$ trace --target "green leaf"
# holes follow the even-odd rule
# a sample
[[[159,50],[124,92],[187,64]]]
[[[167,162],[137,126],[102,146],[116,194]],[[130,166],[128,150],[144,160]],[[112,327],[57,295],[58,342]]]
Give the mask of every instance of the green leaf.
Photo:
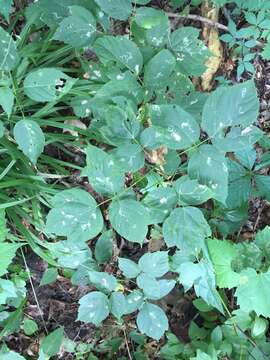
[[[122,236],[126,239],[130,241],[142,244],[147,234],[149,221],[148,214],[142,204],[137,201],[130,199],[123,200],[115,200],[110,204],[109,211],[109,217],[112,227]]]
[[[144,254],[139,260],[138,265],[141,270],[147,274],[152,277],[161,277],[166,274],[169,270],[169,262],[168,253],[164,251],[156,251],[156,252]]]
[[[255,178],[256,188],[258,189],[259,193],[260,196],[265,197],[266,201],[270,201],[270,177],[267,175],[256,175]]]
[[[264,60],[270,60],[270,42],[269,40],[265,46],[264,46],[263,50],[260,54]]]
[[[0,276],[2,276],[7,273],[7,269],[8,267],[11,263],[16,254],[16,252],[21,245],[22,244],[15,244],[4,242],[0,242]]]
[[[8,298],[16,298],[17,295],[16,290],[17,290],[13,282],[9,280],[1,279],[0,280],[0,305],[5,304]]]
[[[251,125],[257,118],[259,110],[259,102],[255,85],[253,80],[250,80],[243,83],[232,86],[219,88],[212,93],[208,98],[203,109],[202,122],[202,128],[211,138],[218,137],[226,127],[240,125],[244,127]]]
[[[199,140],[200,132],[199,126],[194,118],[180,107],[176,105],[151,105],[149,113],[152,126],[144,130],[141,135],[141,140],[144,146],[151,149],[160,147],[161,145],[165,145],[171,149],[187,149]]]
[[[17,51],[16,44],[11,36],[0,26],[0,41],[1,45],[0,50],[0,70],[9,71],[14,69],[17,64],[19,57]]]
[[[231,263],[238,255],[237,251],[233,245],[229,242],[225,240],[224,241],[215,239],[209,239],[207,242],[208,248],[213,265],[216,277],[217,285],[221,288],[228,288],[230,289],[237,286],[240,282],[241,276],[232,269]]]
[[[189,76],[199,76],[203,74],[206,69],[205,62],[210,54],[209,50],[202,41],[198,39],[200,32],[197,28],[190,27],[185,26],[176,30],[172,32],[170,40],[170,45],[172,49],[176,54],[177,63],[181,72]]]
[[[96,259],[99,264],[102,264],[107,262],[111,259],[113,252],[113,235],[112,230],[108,230],[108,231],[103,232],[101,236],[98,239],[95,246],[95,250],[94,254]]]
[[[237,298],[237,303],[240,307],[241,310],[248,312],[254,311],[258,316],[270,317],[270,300],[269,296],[270,278],[270,268],[266,273],[262,273],[258,274],[254,269],[251,268],[241,271],[241,285],[238,286],[235,295]]]
[[[178,195],[178,201],[180,205],[197,205],[201,204],[205,202],[209,199],[213,197],[213,191],[205,185],[201,185],[198,181],[199,180],[192,180],[187,176],[183,176],[173,183],[176,191]]]
[[[210,145],[202,145],[191,157],[188,164],[188,174],[191,179],[196,179],[201,185],[205,185],[210,188],[213,192],[213,198],[225,204],[228,192],[228,171],[227,160],[223,154],[217,150],[214,146]]]
[[[217,360],[217,359],[216,355],[215,357],[213,357],[204,352],[200,350],[197,350],[196,357],[192,357],[191,360]]]
[[[177,201],[177,197],[176,193],[173,189],[168,187],[166,188],[159,187],[148,192],[146,196],[143,198],[142,203],[145,207],[149,214],[151,224],[155,224],[162,223],[176,205]]]
[[[168,37],[170,32],[170,25],[169,20],[167,16],[164,11],[149,7],[138,7],[133,21],[131,30],[134,33],[135,39],[137,34],[142,39],[138,39],[138,42],[144,44],[146,40],[146,43],[154,47],[159,48],[163,46],[168,41]],[[137,27],[139,30],[138,32]]]
[[[24,357],[13,351],[8,350],[8,352],[6,352],[2,353],[2,351],[0,352],[1,360],[27,360]]]
[[[126,299],[124,295],[122,293],[118,292],[113,292],[110,297],[111,311],[112,314],[118,319],[119,319],[125,314],[126,314],[127,309],[126,308]]]
[[[91,271],[88,272],[90,282],[97,287],[98,290],[109,293],[113,291],[116,291],[118,283],[116,278],[112,275],[105,272]]]
[[[158,300],[166,296],[174,287],[176,283],[174,280],[167,280],[163,279],[161,280],[157,280],[153,278],[151,274],[142,273],[137,277],[136,281],[139,288],[143,290],[144,294],[147,298],[148,299],[154,300]]]
[[[50,284],[55,282],[58,276],[58,273],[57,268],[48,268],[44,273],[42,276],[40,283],[40,286],[42,286]]]
[[[171,52],[167,49],[163,49],[150,60],[145,67],[144,80],[145,86],[151,89],[156,90],[161,88],[165,86],[169,77],[173,71],[175,67],[176,62],[175,58]]]
[[[145,334],[151,338],[158,340],[163,336],[164,332],[168,330],[168,320],[163,310],[156,305],[148,303],[145,303],[141,309],[137,317],[137,324],[139,331]]]
[[[70,16],[66,17],[59,25],[53,37],[54,40],[58,40],[77,48],[85,47],[91,45],[95,37],[96,31],[96,23],[95,19],[91,13],[86,9],[80,6],[70,6],[69,9]]]
[[[13,93],[11,89],[7,87],[0,87],[0,104],[3,109],[6,113],[9,118],[11,115],[14,103],[14,97]]]
[[[54,243],[49,243],[48,245],[50,252],[53,257],[58,259],[58,264],[63,267],[72,269],[76,269],[82,264],[87,262],[87,260],[91,259],[92,255],[91,256],[91,251],[86,243],[82,242],[79,237],[79,241],[67,240],[69,241],[61,241]]]
[[[144,301],[144,297],[141,291],[139,290],[134,290],[127,296],[126,301],[126,314],[132,313],[139,309],[142,305]]]
[[[193,285],[197,296],[202,298],[208,305],[211,305],[216,308],[223,313],[223,307],[221,302],[220,297],[216,289],[215,276],[212,268],[210,264],[206,261],[202,261],[195,264],[191,262],[184,263],[180,265],[179,269],[180,275],[180,281],[184,287],[185,291],[188,291]]]
[[[4,136],[5,130],[4,125],[2,121],[0,121],[0,138]],[[1,234],[0,236],[1,238]]]
[[[141,271],[138,265],[133,261],[125,258],[120,258],[119,256],[118,260],[118,264],[119,268],[123,273],[123,275],[127,278],[134,278],[138,276]]]
[[[34,121],[29,119],[25,119],[17,122],[14,128],[14,137],[20,148],[26,156],[30,159],[32,163],[36,164],[38,158],[44,149],[45,143],[45,137],[39,125]]]
[[[124,185],[124,173],[118,165],[113,156],[108,154],[104,151],[95,146],[89,145],[86,150],[87,160],[87,165],[83,171],[82,176],[88,176],[89,181],[95,190],[99,193],[107,195],[116,193],[123,189]]]
[[[95,199],[87,192],[80,189],[71,189],[62,191],[55,195],[52,200],[53,209],[49,213],[47,217],[46,228],[47,232],[62,236],[66,236],[74,241],[86,241],[95,237],[103,229],[103,218],[99,208],[98,208]]]
[[[114,150],[111,153],[120,167],[121,167],[124,172],[135,172],[143,168],[145,161],[144,153],[142,147],[137,144],[129,144],[125,145],[122,145],[118,147]]]
[[[7,21],[9,22],[9,14],[10,14],[13,2],[13,0],[0,0],[0,12],[4,17],[6,20]]]
[[[122,20],[127,20],[127,19],[130,15],[132,11],[132,5],[131,0],[95,0],[95,1],[100,7],[102,11],[103,11],[111,17],[115,19]]]
[[[71,78],[58,69],[52,68],[41,68],[32,72],[27,75],[24,81],[24,91],[27,96],[31,99],[38,102],[47,102],[59,100],[63,96],[68,93],[75,83],[76,79]]]
[[[257,338],[255,337],[260,337],[264,335],[268,327],[268,322],[267,320],[256,316],[256,317],[253,324],[251,332],[252,336],[252,337]]]
[[[92,323],[98,325],[105,319],[106,319],[109,314],[110,305],[107,296],[100,292],[94,291],[82,297],[79,301],[80,306],[79,307],[78,317],[77,320],[88,323]]]
[[[96,54],[99,58],[102,63],[108,66],[112,63],[116,63],[121,68],[126,68],[138,75],[142,68],[143,62],[143,58],[141,53],[139,49],[135,43],[124,36],[103,36],[96,40],[94,44],[94,49]]]
[[[255,243],[262,251],[265,256],[270,256],[270,226],[266,226],[263,230],[257,232],[255,239]]]
[[[8,231],[7,227],[6,220],[5,210],[1,209],[0,210],[0,248],[2,244],[1,243],[5,241],[7,237]],[[0,263],[3,263],[3,260],[0,260]],[[0,251],[0,255],[2,253],[1,249]]]
[[[60,350],[60,348],[64,338],[64,329],[65,328],[61,327],[52,332],[47,336],[45,337],[41,343],[40,348],[43,352],[45,354],[50,357],[53,356],[57,355]]]
[[[173,210],[169,217],[165,221],[163,225],[163,233],[164,239],[168,247],[178,246],[179,249],[193,253],[197,253],[201,248],[203,244],[205,238],[211,236],[211,230],[200,209],[193,207],[186,207]]]
[[[23,327],[24,333],[29,336],[33,335],[34,333],[38,331],[38,326],[36,322],[26,317],[24,320]]]

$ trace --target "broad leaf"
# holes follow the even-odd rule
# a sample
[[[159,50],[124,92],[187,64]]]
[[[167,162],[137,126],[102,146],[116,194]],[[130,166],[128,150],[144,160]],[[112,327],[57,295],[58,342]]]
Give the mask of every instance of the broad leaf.
[[[209,199],[213,197],[213,192],[210,188],[205,185],[201,185],[198,181],[199,180],[192,180],[187,176],[183,176],[177,180],[174,184],[175,189],[178,195],[178,201],[180,205],[197,205],[201,204],[205,202]]]
[[[110,305],[109,301],[106,295],[100,292],[94,291],[82,297],[79,301],[80,306],[79,307],[78,316],[77,320],[88,323],[92,323],[98,325],[109,315]]]
[[[146,273],[147,274],[152,277],[161,277],[166,274],[169,270],[169,262],[168,253],[164,251],[156,251],[156,252],[144,254],[140,259],[138,263],[138,265],[142,272]]]
[[[73,241],[86,241],[95,237],[103,229],[103,219],[100,210],[97,206],[96,202],[92,196],[84,190],[78,189],[72,189],[59,192],[52,200],[53,209],[49,213],[47,217],[46,230],[47,232],[62,236],[66,236]]]
[[[207,240],[207,243],[211,259],[213,264],[216,277],[217,285],[221,288],[228,288],[230,289],[237,286],[240,282],[240,278],[241,278],[239,274],[232,270],[232,262],[238,255],[237,251],[231,243],[227,241],[218,240],[214,239]]]
[[[216,90],[208,97],[203,110],[202,127],[211,138],[218,137],[226,127],[238,125],[245,127],[250,125],[257,119],[259,108],[259,103],[255,86],[254,81],[252,80],[240,84],[228,87],[221,87]]]
[[[17,249],[22,245],[18,244],[14,244],[5,242],[0,242],[0,277],[7,273],[7,269],[10,264],[15,256],[16,254]]]
[[[86,148],[87,160],[87,165],[84,169],[82,175],[88,177],[90,183],[97,192],[103,194],[108,195],[116,193],[123,189],[124,183],[124,172],[118,165],[116,161],[113,156],[108,154],[100,148],[91,145]]]
[[[111,17],[120,20],[125,20],[128,18],[132,11],[132,5],[131,0],[95,0],[95,1],[100,7],[102,11],[103,11]]]
[[[27,360],[24,357],[13,351],[9,350],[7,351],[9,352],[3,352],[5,353],[0,352],[1,360]]]
[[[8,87],[0,87],[0,105],[9,117],[11,115],[14,103],[14,98],[13,91]]]
[[[32,72],[27,75],[24,81],[24,91],[27,96],[31,99],[38,102],[48,102],[58,100],[70,90],[76,81],[76,80],[68,76],[61,71],[55,68],[41,68]]]
[[[58,40],[77,48],[88,46],[93,42],[95,36],[96,30],[96,23],[95,19],[91,13],[83,7],[77,6],[70,6],[69,11],[70,15],[61,22],[53,37],[54,40]]]
[[[126,306],[126,299],[125,295],[119,292],[113,292],[110,297],[110,301],[111,313],[118,319],[119,319],[125,314],[126,314],[127,309]]]
[[[145,86],[153,90],[159,89],[166,85],[168,78],[174,70],[176,62],[175,58],[171,52],[167,49],[163,49],[150,60],[147,64],[145,68],[144,76],[144,80]]]
[[[15,139],[19,146],[19,147],[23,152],[32,162],[32,163],[36,164],[38,158],[43,151],[45,144],[45,137],[39,125],[35,121],[27,119],[18,121],[14,128],[14,135]]]
[[[111,203],[109,209],[109,217],[112,227],[122,236],[126,239],[130,241],[135,242],[142,244],[146,236],[148,229],[149,219],[148,214],[144,207],[137,201],[130,199],[123,200],[116,200]]]
[[[206,261],[202,261],[196,264],[189,262],[181,264],[179,268],[180,276],[180,281],[184,287],[185,291],[188,291],[193,285],[197,296],[202,298],[207,304],[211,305],[216,308],[223,313],[223,307],[221,302],[220,297],[216,289],[215,276],[212,268],[210,264]]]
[[[44,354],[45,354],[49,357],[51,357],[57,355],[60,350],[61,345],[64,339],[64,329],[65,328],[61,327],[52,332],[47,336],[44,338],[40,346],[40,347]]]
[[[150,222],[151,224],[155,224],[162,223],[176,205],[177,201],[177,197],[176,193],[173,188],[165,187],[159,187],[148,192],[146,196],[143,198],[142,203],[149,214]]]
[[[113,252],[113,235],[112,230],[108,230],[108,231],[103,232],[101,236],[98,239],[95,246],[95,250],[94,254],[96,259],[98,263],[105,263],[111,259]]]
[[[91,271],[89,271],[89,279],[92,284],[95,285],[97,289],[104,292],[109,293],[113,291],[116,291],[117,285],[118,285],[117,280],[114,276],[105,272]]]
[[[163,225],[163,233],[164,239],[168,247],[176,246],[180,249],[187,252],[192,253],[197,253],[202,248],[203,244],[205,238],[211,236],[211,230],[200,209],[193,207],[185,207],[173,210],[169,217],[165,221]]]
[[[119,268],[123,273],[123,275],[127,278],[134,278],[138,276],[141,271],[139,267],[134,261],[124,258],[118,258],[118,262]]]
[[[157,280],[151,276],[151,274],[147,275],[146,273],[143,273],[138,276],[136,281],[139,288],[142,289],[147,299],[154,300],[158,300],[164,297],[170,293],[170,292],[174,287],[176,283],[174,280],[167,280],[163,279],[161,280]]]
[[[172,32],[170,40],[170,44],[172,49],[176,54],[176,59],[179,66],[181,72],[189,76],[200,76],[206,69],[205,62],[210,54],[209,50],[202,41],[198,39],[200,31],[198,29],[191,27],[182,27]]]
[[[144,304],[137,317],[137,324],[138,328],[141,332],[154,339],[159,340],[163,336],[164,332],[168,330],[168,320],[163,310],[156,305],[148,303]]]
[[[228,192],[228,170],[227,161],[224,155],[220,152],[212,145],[202,145],[191,157],[188,164],[188,174],[191,179],[196,179],[201,185],[205,185],[210,188],[213,192],[213,198],[225,204]]]
[[[127,296],[126,301],[126,314],[129,314],[134,312],[139,309],[143,305],[144,299],[144,297],[141,291],[139,290],[134,290]]]
[[[270,279],[270,269],[265,273],[258,274],[254,269],[251,268],[241,271],[241,285],[239,285],[236,291],[235,295],[237,298],[237,303],[240,307],[241,310],[248,312],[254,311],[258,316],[270,317],[270,299],[269,295]]]
[[[10,14],[13,2],[13,0],[0,0],[0,12],[4,17],[8,22],[9,20],[9,14]]]
[[[14,69],[19,59],[19,57],[17,51],[16,44],[11,36],[0,26],[0,41],[1,45],[0,50],[0,70],[9,71]]]
[[[143,62],[143,58],[141,53],[139,49],[136,44],[124,36],[103,36],[96,40],[94,44],[94,49],[101,62],[107,65],[114,63],[118,65],[122,68],[126,68],[132,71],[137,75],[139,74],[142,68]]]
[[[142,147],[137,144],[126,144],[128,145],[123,145],[118,147],[114,150],[111,153],[120,167],[126,172],[135,172],[142,168],[144,166],[145,160],[144,153]]]
[[[194,118],[180,107],[176,105],[151,105],[149,113],[152,126],[145,129],[141,135],[141,140],[144,146],[151,149],[160,147],[161,145],[165,145],[171,149],[185,149],[193,145],[199,140],[200,132],[199,126]]]
[[[9,280],[7,280],[0,278],[0,305],[2,305],[6,303],[8,298],[15,298],[17,295],[16,290],[17,290],[13,282]]]

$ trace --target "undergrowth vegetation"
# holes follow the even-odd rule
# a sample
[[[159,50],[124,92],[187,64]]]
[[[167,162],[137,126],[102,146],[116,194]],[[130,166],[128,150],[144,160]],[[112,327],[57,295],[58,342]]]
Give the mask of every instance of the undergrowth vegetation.
[[[0,360],[47,359],[134,359],[261,360],[270,358],[268,320],[270,314],[270,226],[260,221],[263,207],[270,201],[269,153],[270,142],[266,124],[259,122],[260,102],[255,80],[256,62],[270,60],[270,5],[268,0],[203,1],[95,0],[39,0],[27,5],[18,1],[0,0],[1,25],[0,30],[0,312]],[[73,322],[86,326],[87,340],[70,336],[57,320],[49,327],[50,317],[41,307],[37,287],[52,287],[60,281],[68,282],[69,287],[81,290],[75,303]],[[46,265],[38,286],[28,260],[32,255]],[[248,240],[243,229],[251,221],[251,207],[259,203]],[[231,63],[231,71],[222,69],[226,61]]]

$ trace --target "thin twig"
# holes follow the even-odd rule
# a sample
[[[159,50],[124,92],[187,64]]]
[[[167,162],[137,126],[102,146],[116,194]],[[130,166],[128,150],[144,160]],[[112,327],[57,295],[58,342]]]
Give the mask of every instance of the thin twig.
[[[127,350],[128,355],[129,359],[130,360],[132,360],[132,356],[130,351],[127,337],[125,329],[123,329],[124,336]]]
[[[229,28],[226,26],[222,24],[209,19],[198,15],[193,14],[181,15],[182,14],[169,13],[167,12],[168,17],[171,18],[187,19],[201,22],[205,24],[207,26],[214,27],[224,31],[229,32]]]

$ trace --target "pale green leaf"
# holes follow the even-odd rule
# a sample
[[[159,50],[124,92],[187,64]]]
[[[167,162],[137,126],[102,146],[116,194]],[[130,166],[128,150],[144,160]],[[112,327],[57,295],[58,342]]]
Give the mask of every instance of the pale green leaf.
[[[141,291],[139,290],[134,290],[130,293],[129,293],[126,299],[126,314],[129,314],[134,312],[139,309],[142,305],[144,301],[144,297]]]
[[[95,0],[95,1],[100,7],[102,11],[103,11],[111,17],[115,19],[121,20],[125,20],[128,18],[132,11],[132,5],[131,0]]]
[[[36,164],[38,158],[44,149],[45,143],[45,137],[39,125],[35,121],[28,119],[23,119],[16,123],[14,130],[14,137],[20,148],[26,156],[30,159],[32,163]]]
[[[240,282],[241,277],[239,274],[232,270],[232,262],[238,255],[236,248],[229,242],[225,240],[209,239],[207,243],[210,255],[213,265],[216,277],[217,285],[221,288],[228,288],[230,289],[237,286]]]
[[[103,218],[100,210],[97,206],[97,204],[93,197],[86,191],[79,189],[71,189],[62,191],[55,195],[52,201],[53,208],[49,213],[47,217],[46,230],[47,232],[62,236],[66,236],[73,241],[86,241],[95,237],[103,229]]]
[[[141,309],[137,317],[137,324],[139,331],[145,334],[151,338],[158,340],[163,336],[164,332],[168,330],[168,320],[164,312],[161,308],[154,304],[146,303]]]
[[[213,192],[213,198],[225,204],[228,192],[228,171],[227,160],[223,153],[219,152],[214,146],[210,145],[202,145],[191,157],[188,163],[188,174],[191,179],[196,179],[201,185],[205,185],[210,188]]]
[[[113,252],[113,235],[112,230],[108,230],[103,233],[102,234],[98,239],[95,246],[95,250],[94,255],[95,253],[95,259],[96,259],[98,263],[105,263],[111,259]]]
[[[97,147],[91,145],[86,148],[87,160],[87,165],[84,169],[82,175],[88,177],[90,183],[97,192],[103,194],[113,194],[119,192],[123,188],[124,184],[124,172],[118,165],[116,161],[113,156],[100,149]]]
[[[126,298],[123,293],[117,292],[113,292],[110,297],[111,311],[112,314],[118,319],[119,319],[125,314],[126,314],[127,309],[126,308]]]
[[[270,299],[269,295],[270,281],[270,270],[264,273],[257,273],[253,268],[249,268],[242,271],[240,275],[241,275],[241,285],[238,286],[235,295],[237,299],[237,303],[240,307],[241,310],[248,312],[254,311],[258,316],[270,317]]]
[[[61,327],[52,332],[42,340],[40,347],[44,354],[49,356],[49,357],[57,355],[59,353],[61,345],[63,341],[64,337],[64,329],[65,328]]]
[[[33,335],[34,333],[38,331],[38,326],[36,322],[26,317],[24,320],[23,327],[24,333],[29,336]]]
[[[71,78],[61,71],[55,68],[41,68],[32,72],[27,75],[24,81],[24,91],[27,96],[31,99],[38,102],[47,102],[59,100],[62,96],[69,92],[69,91],[73,86],[76,81],[76,79]]]
[[[163,234],[165,242],[169,248],[175,246],[182,250],[191,253],[197,253],[201,248],[203,244],[205,238],[211,236],[211,230],[200,209],[193,207],[186,207],[173,210],[169,217],[165,221],[163,225]]]
[[[79,307],[78,317],[77,319],[83,322],[90,323],[94,323],[92,324],[98,325],[105,319],[106,319],[109,314],[110,307],[109,301],[106,295],[100,292],[94,291],[82,297],[79,301],[80,306]]]
[[[123,273],[123,275],[127,278],[134,278],[138,276],[141,271],[138,265],[133,261],[125,258],[120,258],[119,256],[118,260],[118,264],[119,268]]]
[[[163,279],[161,280],[157,280],[151,276],[151,274],[147,275],[146,273],[142,273],[137,277],[136,281],[139,288],[142,289],[147,299],[156,300],[158,300],[164,297],[170,293],[170,292],[174,287],[176,283],[174,280],[167,280]]]
[[[43,274],[40,282],[40,286],[42,286],[50,284],[55,282],[58,276],[58,273],[57,268],[48,268]]]
[[[164,251],[156,251],[156,252],[144,254],[139,260],[138,265],[142,272],[144,272],[150,276],[153,277],[161,277],[166,274],[169,270],[169,262],[168,253]]]
[[[199,140],[200,132],[199,126],[194,118],[180,107],[176,105],[151,105],[149,113],[152,125],[144,130],[141,135],[141,140],[144,146],[152,149],[160,147],[161,145],[165,145],[171,149],[185,149],[193,145]]]
[[[7,299],[12,298],[16,298],[17,294],[16,290],[17,290],[13,282],[9,280],[7,280],[0,278],[0,305],[2,305],[6,303]]]
[[[0,12],[4,17],[8,22],[9,20],[9,15],[10,13],[12,8],[13,0],[0,0]]]
[[[163,49],[150,60],[145,66],[144,79],[145,86],[153,90],[159,89],[166,85],[168,78],[174,70],[176,62],[175,58],[171,52],[167,49]]]
[[[211,138],[218,137],[226,127],[240,125],[244,127],[251,125],[257,119],[259,108],[259,102],[255,85],[253,80],[250,80],[243,83],[232,86],[225,87],[221,87],[214,91],[208,98],[203,109],[202,122],[202,128]]]
[[[116,291],[118,283],[116,278],[112,275],[105,272],[91,271],[88,272],[90,283],[91,283],[96,286],[97,289],[104,292],[109,293],[113,291]]]
[[[129,144],[125,145],[122,145],[118,147],[114,150],[111,153],[120,167],[126,172],[135,172],[142,168],[143,168],[145,161],[144,153],[142,147],[137,144]]]
[[[0,87],[0,105],[3,109],[9,118],[11,115],[14,103],[14,97],[13,92],[10,88],[6,87]]]
[[[16,44],[11,35],[8,33],[0,26],[0,41],[1,45],[0,50],[0,70],[9,71],[14,69],[19,59],[19,57],[17,51]]]
[[[7,269],[10,264],[15,256],[16,254],[17,249],[22,245],[18,244],[4,242],[0,242],[0,276],[1,276],[7,273]]]
[[[124,36],[103,36],[96,40],[94,44],[94,49],[101,62],[108,66],[111,63],[115,63],[122,68],[126,68],[132,71],[137,75],[139,74],[142,68],[143,62],[143,58],[141,53],[139,49],[135,43]]]
[[[91,45],[95,37],[96,31],[96,23],[95,19],[91,13],[86,9],[80,6],[69,6],[69,16],[64,19],[59,25],[53,37],[54,40],[58,40],[77,48],[85,47]]]
[[[130,241],[135,242],[142,244],[146,236],[148,229],[149,219],[148,214],[143,205],[136,201],[132,199],[127,199],[123,200],[116,200],[111,203],[109,209],[109,217],[112,227],[122,236],[126,239]]]

